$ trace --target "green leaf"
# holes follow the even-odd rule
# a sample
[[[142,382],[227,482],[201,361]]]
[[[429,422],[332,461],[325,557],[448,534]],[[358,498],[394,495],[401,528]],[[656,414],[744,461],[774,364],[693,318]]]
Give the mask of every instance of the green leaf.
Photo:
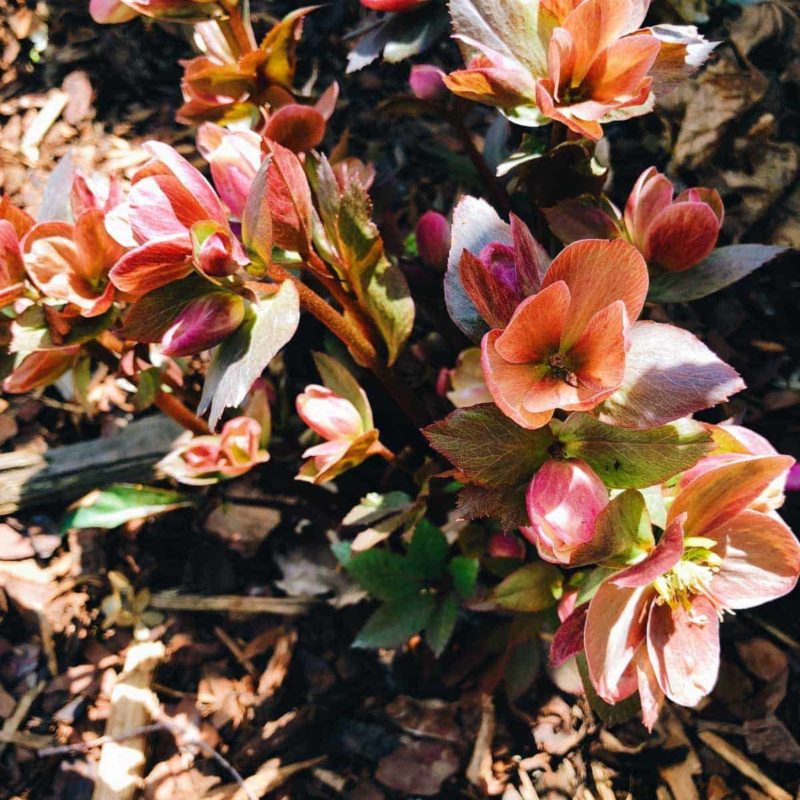
[[[267,185],[271,156],[267,156],[262,162],[255,176],[248,195],[242,219],[242,240],[249,255],[256,267],[249,270],[255,274],[261,274],[265,271],[271,260],[273,240],[272,221],[268,200]]]
[[[526,565],[515,571],[494,588],[493,599],[501,606],[510,610],[524,612],[537,612],[553,606],[563,581],[563,577],[559,569],[551,564],[541,561]]]
[[[590,600],[604,581],[618,570],[610,567],[596,567],[588,573],[579,586],[576,601],[576,605],[581,605]]]
[[[363,497],[358,504],[349,511],[342,521],[344,526],[370,525],[388,516],[394,512],[407,509],[412,503],[412,497],[403,491],[393,491],[383,494],[372,492]]]
[[[103,490],[95,490],[84,497],[64,517],[61,524],[62,533],[70,529],[91,528],[113,529],[129,521],[165,513],[181,507],[190,506],[193,502],[192,498],[178,492],[131,484],[114,484]]]
[[[456,622],[459,608],[459,604],[454,594],[450,593],[444,599],[434,610],[425,628],[425,638],[437,659],[443,653],[452,635]]]
[[[374,426],[372,411],[367,398],[357,381],[350,371],[335,358],[320,352],[313,352],[314,361],[323,383],[326,387],[350,402],[357,410],[362,420],[365,430],[371,430]]]
[[[440,529],[427,520],[423,519],[418,523],[411,540],[407,552],[407,561],[411,570],[421,578],[433,580],[443,577],[449,546],[446,538]]]
[[[740,244],[717,248],[702,262],[684,271],[667,273],[652,277],[647,299],[657,302],[686,302],[702,298],[728,286],[768,263],[789,250],[790,248],[757,244]]]
[[[651,522],[644,497],[639,491],[629,489],[616,496],[606,507],[597,518],[594,538],[606,543],[607,549],[605,553],[599,554],[595,561],[605,561],[609,559],[627,561],[626,557],[650,550],[654,544]]]
[[[504,670],[504,684],[507,696],[513,702],[517,700],[531,688],[541,669],[542,657],[541,643],[537,638],[516,644],[511,651]]]
[[[372,549],[351,556],[347,568],[359,586],[378,599],[389,601],[405,598],[420,590],[419,578],[412,566],[404,557],[386,550]]]
[[[693,420],[682,419],[660,427],[643,430],[616,427],[602,422],[587,414],[572,413],[558,432],[558,437],[564,446],[564,454],[569,457],[581,459],[590,465],[609,488],[642,488],[660,483],[689,468],[714,448],[712,437],[700,423]]]
[[[403,272],[386,258],[378,230],[371,218],[371,202],[365,188],[356,182],[351,182],[347,187],[339,204],[337,221],[339,252],[344,267],[360,305],[368,312],[381,334],[387,346],[389,366],[393,363],[412,330],[414,317],[414,305]]]
[[[461,556],[456,556],[449,562],[448,569],[452,579],[454,588],[463,599],[468,599],[473,595],[476,587],[479,565],[478,559]]]
[[[348,569],[352,556],[352,549],[350,541],[338,541],[331,545],[331,550],[339,563],[344,567]]]
[[[433,447],[444,455],[470,480],[488,487],[504,488],[528,481],[548,457],[548,449],[555,441],[549,427],[532,430],[523,429],[507,417],[493,404],[488,403],[456,410],[442,420],[424,428],[423,432]]]
[[[578,667],[590,706],[602,721],[608,725],[618,724],[629,720],[638,715],[641,710],[641,706],[638,693],[616,704],[608,704],[598,696],[592,684],[589,676],[588,667],[584,653],[579,653],[576,658]]]
[[[384,604],[375,611],[357,637],[352,646],[362,648],[392,648],[402,646],[408,638],[426,627],[436,607],[434,595],[421,592],[401,600]]]
[[[226,408],[240,406],[252,385],[276,354],[293,337],[299,322],[300,312],[298,292],[291,280],[285,280],[275,295],[261,297],[258,301],[249,305],[244,321],[231,337],[214,349],[206,377],[198,413],[202,414],[210,409],[209,422],[213,429]]]

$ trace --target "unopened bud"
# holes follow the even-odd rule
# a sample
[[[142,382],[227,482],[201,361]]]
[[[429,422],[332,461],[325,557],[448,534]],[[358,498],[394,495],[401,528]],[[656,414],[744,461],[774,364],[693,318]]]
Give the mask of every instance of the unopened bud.
[[[218,344],[235,331],[243,321],[245,313],[245,302],[240,296],[231,292],[213,291],[190,302],[187,306],[176,318],[162,340],[162,352],[166,355],[175,357],[197,354]]]
[[[446,218],[441,214],[435,211],[427,211],[417,222],[416,230],[417,246],[420,258],[425,265],[439,271],[444,271],[447,266],[448,257],[450,246],[450,226]]]
[[[441,101],[447,97],[449,93],[444,82],[445,73],[437,67],[429,64],[413,65],[409,77],[409,84],[412,92],[418,99],[431,102]]]

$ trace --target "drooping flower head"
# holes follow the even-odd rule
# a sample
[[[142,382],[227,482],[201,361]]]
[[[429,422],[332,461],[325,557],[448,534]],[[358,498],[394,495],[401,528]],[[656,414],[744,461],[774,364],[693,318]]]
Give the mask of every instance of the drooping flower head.
[[[109,275],[119,291],[138,296],[186,277],[196,270],[212,278],[221,278],[234,273],[250,262],[241,245],[231,230],[226,211],[215,191],[202,175],[170,146],[157,142],[148,142],[145,146],[153,158],[135,174],[128,202],[128,218],[132,240],[136,246],[120,259]]]
[[[582,136],[598,140],[602,135],[601,124],[646,113],[652,108],[654,96],[673,87],[706,59],[712,47],[692,27],[660,26],[640,30],[649,4],[646,0],[452,0],[450,7],[455,34],[465,56],[466,68],[450,74],[445,80],[451,91],[465,98],[499,107],[513,122],[534,127],[555,119]]]
[[[269,455],[262,445],[262,427],[256,420],[242,416],[226,422],[219,435],[196,436],[172,451],[158,466],[163,472],[181,483],[192,485],[203,485],[243,475],[258,464],[269,460]]]
[[[14,207],[6,195],[0,198],[0,308],[12,303],[24,294],[26,274],[21,244],[22,239],[34,225],[34,220],[25,212]]]
[[[374,428],[367,398],[362,389],[358,388],[361,398],[361,411],[352,402],[323,385],[311,384],[296,399],[297,413],[307,426],[326,441],[305,450],[303,457],[309,459],[300,470],[297,479],[317,483],[321,483],[332,479],[344,471],[358,465],[372,455],[385,451],[378,439],[379,432]]]
[[[551,229],[565,244],[584,238],[623,238],[634,244],[654,271],[675,272],[687,270],[704,259],[715,249],[724,217],[723,202],[716,190],[699,187],[686,189],[675,197],[673,184],[652,166],[639,176],[627,200],[623,215],[609,202],[600,207],[581,198],[567,200],[545,211]]]
[[[694,706],[713,689],[719,666],[719,621],[726,612],[753,607],[787,594],[796,584],[800,570],[800,546],[789,528],[775,515],[752,510],[752,504],[777,476],[789,469],[793,459],[783,456],[753,456],[744,461],[723,464],[691,481],[671,503],[663,536],[644,559],[611,576],[600,586],[587,607],[581,605],[565,623],[563,637],[573,639],[573,651],[584,646],[592,685],[603,699],[614,704],[639,690],[645,724],[652,729],[665,696],[680,705]],[[555,642],[560,659],[570,653]],[[582,639],[573,636],[582,629]]]

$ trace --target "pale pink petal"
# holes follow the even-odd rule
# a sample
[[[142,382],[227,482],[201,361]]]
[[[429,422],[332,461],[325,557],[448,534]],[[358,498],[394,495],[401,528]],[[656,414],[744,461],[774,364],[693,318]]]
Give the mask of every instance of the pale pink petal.
[[[698,477],[677,495],[670,508],[668,519],[673,520],[685,513],[687,517],[684,525],[686,536],[704,536],[744,510],[756,499],[773,480],[791,467],[793,459],[787,456],[754,456],[747,459],[724,464]]]
[[[133,185],[129,199],[129,217],[131,226],[137,241],[144,243],[153,239],[179,235],[186,232],[194,223],[208,219],[203,207],[185,186],[175,178],[168,175],[158,175],[151,177],[143,178]]]
[[[669,206],[673,197],[673,184],[654,167],[650,167],[639,176],[627,200],[624,213],[624,222],[632,241],[639,249],[643,250],[648,227],[658,214]]]
[[[692,707],[711,692],[716,682],[720,662],[719,621],[715,607],[707,597],[698,595],[691,599],[689,610],[680,605],[673,609],[667,604],[652,604],[647,629],[647,643],[649,658],[659,685],[668,698],[679,705]]]
[[[590,602],[586,622],[584,641],[589,674],[599,696],[609,703],[615,703],[636,691],[636,678],[632,668],[632,661],[639,645],[645,640],[648,609],[654,597],[654,590],[649,587],[623,588],[605,581],[600,587]]]
[[[711,584],[713,595],[724,607],[732,609],[750,608],[784,596],[795,587],[800,573],[800,545],[789,527],[776,515],[746,510],[704,535],[718,542],[713,552],[723,559],[719,571],[714,573]]]
[[[635,659],[638,690],[642,712],[642,721],[648,731],[652,731],[657,721],[664,702],[664,694],[658,683],[647,652],[647,645],[643,642]]]
[[[328,440],[353,439],[363,433],[363,424],[360,414],[352,403],[323,386],[313,384],[306,387],[305,391],[296,398],[297,413],[306,424],[319,435]]]

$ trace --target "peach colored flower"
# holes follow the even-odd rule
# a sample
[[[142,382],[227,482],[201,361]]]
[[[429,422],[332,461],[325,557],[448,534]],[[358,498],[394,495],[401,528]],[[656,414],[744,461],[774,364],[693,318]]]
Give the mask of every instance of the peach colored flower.
[[[601,698],[614,704],[639,690],[645,726],[652,729],[665,696],[682,706],[694,706],[713,689],[719,666],[719,621],[726,612],[753,607],[787,594],[796,584],[800,570],[800,546],[789,528],[775,515],[752,511],[750,506],[767,486],[792,465],[792,459],[785,456],[756,456],[747,460],[723,464],[691,481],[677,496],[669,509],[666,530],[651,552],[641,561],[605,580],[589,603],[583,638],[591,681]]]
[[[306,450],[302,456],[309,459],[301,468],[296,478],[318,484],[332,479],[344,471],[360,464],[370,456],[388,452],[378,440],[379,432],[374,428],[366,395],[360,388],[366,419],[353,403],[324,386],[312,384],[306,387],[305,391],[296,398],[296,406],[299,417],[325,441]]]
[[[514,421],[526,428],[538,428],[549,422],[555,409],[590,410],[609,397],[622,383],[625,372],[626,352],[630,346],[630,327],[641,311],[648,289],[647,265],[634,247],[622,241],[589,241],[572,243],[558,255],[546,273],[540,291],[524,300],[518,307],[506,327],[489,331],[482,340],[482,364],[487,386],[499,408]]]
[[[200,172],[168,145],[152,141],[144,145],[153,158],[134,175],[128,206],[128,215],[132,237],[138,245],[123,256],[110,272],[110,279],[119,290],[132,295],[143,295],[155,289],[186,277],[196,269],[209,276],[222,277],[232,274],[250,262],[231,230],[226,212],[217,194]]]
[[[247,472],[255,466],[269,460],[269,453],[261,446],[262,428],[256,420],[246,417],[238,417],[225,423],[220,434],[194,437],[171,452],[158,466],[163,472],[181,483],[189,485],[204,485],[239,476]]]
[[[578,134],[596,140],[602,136],[601,124],[647,113],[652,107],[655,94],[671,89],[703,62],[713,48],[692,27],[664,26],[640,29],[650,3],[644,0],[452,0],[450,7],[454,28],[466,60],[466,68],[452,73],[445,80],[451,91],[463,97],[498,107],[514,122],[534,127],[556,119]]]

